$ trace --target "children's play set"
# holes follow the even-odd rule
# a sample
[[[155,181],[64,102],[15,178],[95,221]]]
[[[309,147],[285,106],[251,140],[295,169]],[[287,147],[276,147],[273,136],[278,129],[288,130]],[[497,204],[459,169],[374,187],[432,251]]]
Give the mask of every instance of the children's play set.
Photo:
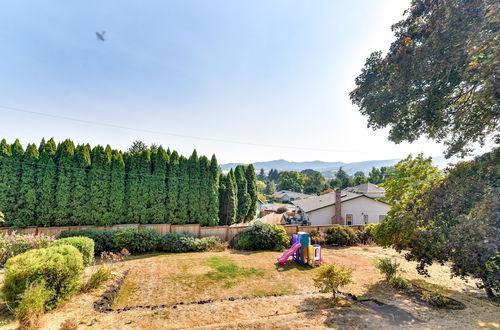
[[[277,260],[279,264],[285,264],[289,257],[292,256],[292,260],[302,265],[309,265],[313,267],[320,266],[322,262],[321,253],[321,246],[316,244],[312,245],[311,242],[309,233],[303,232],[299,232],[292,235],[292,245],[290,249],[284,252],[282,256],[279,258]]]

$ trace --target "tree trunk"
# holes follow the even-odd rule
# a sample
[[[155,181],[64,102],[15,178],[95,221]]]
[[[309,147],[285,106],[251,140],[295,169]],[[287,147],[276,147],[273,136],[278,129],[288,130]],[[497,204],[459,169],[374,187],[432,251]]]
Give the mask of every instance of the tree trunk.
[[[484,284],[484,288],[487,295],[489,299],[494,299],[496,296],[491,288],[491,287],[486,284]]]

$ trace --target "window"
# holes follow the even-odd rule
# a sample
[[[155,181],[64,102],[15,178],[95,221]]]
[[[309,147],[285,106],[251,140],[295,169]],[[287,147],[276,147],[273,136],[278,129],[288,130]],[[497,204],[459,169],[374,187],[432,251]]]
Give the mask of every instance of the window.
[[[346,225],[350,225],[348,226],[352,225],[353,217],[353,215],[351,214],[346,214]]]
[[[368,224],[368,215],[367,214],[363,214],[363,218],[364,224]]]
[[[383,222],[381,221],[387,216],[385,215],[379,215],[379,222]]]

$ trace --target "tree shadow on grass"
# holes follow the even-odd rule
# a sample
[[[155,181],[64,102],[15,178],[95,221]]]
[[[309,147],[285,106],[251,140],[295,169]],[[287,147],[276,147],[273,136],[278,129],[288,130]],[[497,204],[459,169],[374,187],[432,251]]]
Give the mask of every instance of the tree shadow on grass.
[[[302,265],[290,259],[284,264],[275,263],[276,270],[279,272],[284,272],[292,270],[306,271],[310,271],[314,270],[314,268],[308,265]]]

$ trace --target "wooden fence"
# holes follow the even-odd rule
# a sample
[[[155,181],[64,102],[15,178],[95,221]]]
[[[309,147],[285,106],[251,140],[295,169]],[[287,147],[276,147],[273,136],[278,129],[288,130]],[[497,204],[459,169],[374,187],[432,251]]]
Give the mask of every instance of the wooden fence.
[[[91,229],[106,228],[110,229],[143,228],[148,228],[156,230],[161,235],[170,232],[180,233],[185,232],[189,233],[197,237],[202,237],[215,236],[224,241],[231,241],[237,235],[246,229],[248,226],[227,226],[203,227],[198,224],[175,225],[167,224],[120,224],[108,227],[102,226],[75,226],[53,227],[28,227],[20,229],[9,227],[0,227],[0,235],[9,234],[13,232],[17,232],[22,234],[45,235],[53,236],[57,237],[63,231],[71,231],[83,229]],[[284,225],[285,230],[289,236],[299,231],[306,232],[310,232],[314,230],[325,232],[334,225],[312,226],[306,226]],[[355,230],[365,226],[349,226]]]

